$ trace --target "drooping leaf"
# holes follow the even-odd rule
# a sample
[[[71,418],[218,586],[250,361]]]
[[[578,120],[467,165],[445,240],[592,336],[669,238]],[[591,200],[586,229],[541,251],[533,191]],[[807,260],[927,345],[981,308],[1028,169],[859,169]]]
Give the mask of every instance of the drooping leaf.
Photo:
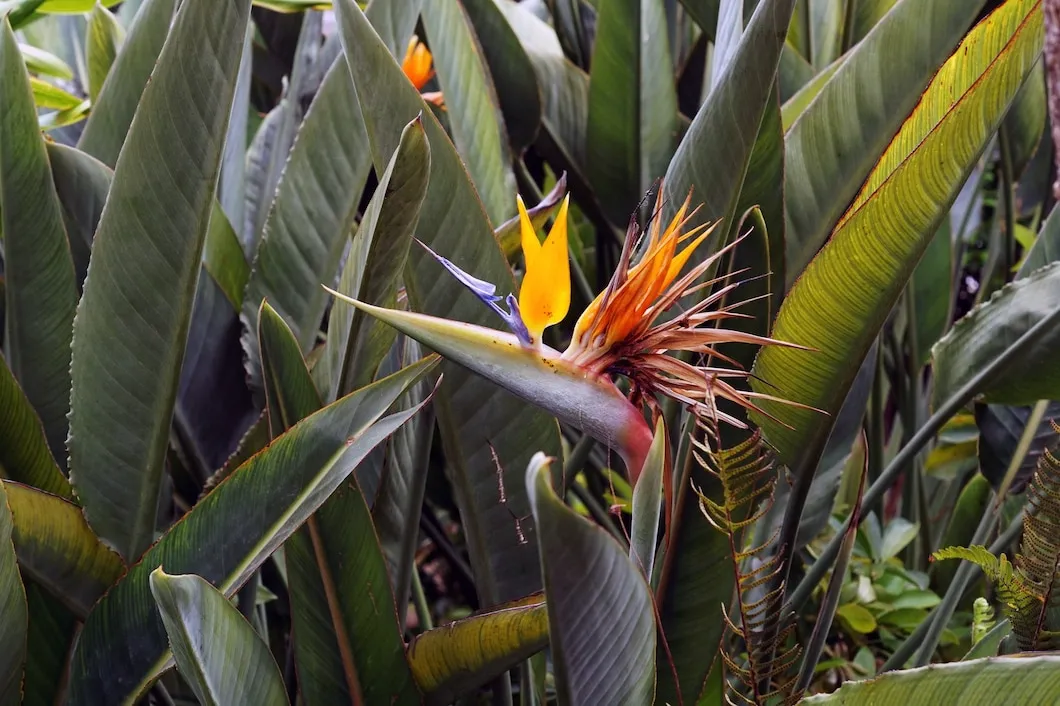
[[[73,492],[50,450],[39,418],[9,369],[5,360],[0,355],[0,431],[0,476],[30,485],[68,499],[73,498]]]
[[[540,585],[532,541],[520,545],[514,516],[523,517],[529,513],[519,479],[531,453],[542,448],[558,454],[558,429],[554,420],[456,365],[447,365],[444,383],[438,392],[438,419],[469,546],[480,599],[485,606],[521,596]],[[512,285],[511,275],[487,218],[453,146],[352,0],[335,2],[345,51],[371,144],[374,161],[380,172],[399,142],[401,128],[421,112],[431,151],[431,175],[416,234],[421,241],[475,276],[507,288]],[[471,323],[487,323],[492,313],[457,281],[449,276],[428,253],[417,247],[410,251],[405,281],[411,307],[438,316]],[[503,478],[508,502],[501,504],[497,478]],[[483,439],[489,439],[497,453],[499,468]]]
[[[437,77],[444,96],[452,139],[470,175],[491,223],[500,224],[515,214],[515,180],[511,167],[512,157],[494,86],[468,19],[457,0],[432,0],[423,5],[423,22],[432,47]]]
[[[1041,656],[989,658],[933,665],[927,668],[891,671],[871,680],[846,683],[831,694],[812,696],[800,702],[809,706],[828,706],[832,704],[889,703],[931,703],[940,706],[988,706],[1002,699],[1011,703],[1033,703],[1044,693],[1060,688],[1060,658],[1052,655]]]
[[[0,484],[0,615],[4,616],[0,624],[0,703],[4,706],[17,706],[21,703],[24,662],[26,657],[28,614],[25,591],[19,573],[12,538],[13,522],[2,484]],[[5,29],[9,26],[4,20]]]
[[[109,166],[114,167],[147,83],[168,35],[177,0],[144,0],[110,69],[78,144],[78,148]]]
[[[935,406],[957,389],[1022,334],[1060,306],[1060,265],[1052,264],[1006,286],[997,292],[986,302],[963,317],[933,349],[932,354],[936,375],[932,399]],[[980,392],[984,401],[1017,405],[1031,404],[1040,399],[1060,399],[1060,374],[1050,362],[1060,340],[1055,332],[1051,332],[987,384]]]
[[[32,74],[51,76],[65,80],[73,79],[73,71],[68,64],[59,57],[38,47],[20,43],[19,48],[27,68]]]
[[[656,630],[650,590],[641,572],[607,531],[591,524],[563,504],[551,487],[547,459],[539,452],[530,463],[526,473],[526,484],[536,522],[549,621],[549,633],[559,701],[573,705],[606,704],[637,705],[651,702],[655,688]]]
[[[871,32],[856,46],[817,96],[787,133],[785,185],[789,232],[787,238],[787,280],[789,288],[820,248],[899,127],[917,103],[936,70],[949,57],[984,4],[982,0],[903,0],[874,26]],[[904,57],[899,63],[892,60],[897,54]]]
[[[96,102],[107,76],[125,37],[125,30],[115,16],[98,2],[92,9],[87,23],[86,56],[89,96],[93,103]]]
[[[677,98],[674,81],[670,79],[673,63],[670,51],[663,0],[603,0],[598,6],[596,30],[590,79],[586,152],[588,175],[609,218],[617,224],[624,225],[632,211],[654,181],[663,175],[673,154],[677,129]]]
[[[70,502],[41,491],[15,483],[3,482],[14,524],[12,539],[22,571],[64,604],[78,617],[83,619],[106,590],[121,576],[125,568],[119,556],[104,545],[88,526],[79,508]]]
[[[426,704],[447,704],[453,702],[457,697],[483,685],[546,646],[548,642],[548,621],[546,607],[542,601],[527,604],[505,605],[417,635],[410,643],[408,649],[409,661],[418,686],[426,695]]]
[[[70,345],[77,290],[73,264],[45,146],[39,132],[29,79],[10,25],[4,18],[0,25],[0,93],[5,99],[0,115],[0,228],[2,232],[5,286],[5,352],[10,369],[42,423],[49,448],[56,461],[65,469],[70,385]]]
[[[88,267],[92,240],[108,196],[113,174],[111,169],[83,151],[53,142],[47,142],[47,150],[53,179],[60,204],[79,288],[83,285]]]
[[[81,98],[45,80],[30,76],[30,84],[34,101],[37,107],[41,109],[68,110],[77,106],[82,102]]]
[[[420,117],[405,127],[397,149],[382,175],[356,234],[339,282],[338,291],[359,300],[383,306],[393,306],[427,188],[431,162],[429,145]],[[392,328],[348,307],[336,306],[331,309],[324,359],[330,372],[330,389],[325,396],[329,399],[336,399],[374,379],[380,363],[393,342],[395,333]]]
[[[201,704],[205,706],[275,706],[289,703],[282,677],[268,646],[249,623],[222,593],[202,578],[194,575],[167,575],[160,566],[150,574],[150,587],[169,638],[178,670],[186,680]]]
[[[341,485],[370,451],[418,411],[414,409],[379,419],[401,393],[435,365],[437,358],[429,358],[333,404],[308,417],[232,473],[169,530],[99,602],[86,621],[72,659],[69,702],[80,704],[117,704],[143,693],[168,662],[166,634],[152,602],[149,586],[149,573],[161,565],[175,573],[197,573],[230,598],[261,564]],[[133,637],[119,640],[116,635]]]
[[[834,414],[842,403],[859,366],[954,197],[1042,48],[1041,5],[1033,0],[1008,1],[971,31],[953,57],[939,70],[918,106],[892,142],[830,240],[789,293],[774,324],[773,338],[807,345],[816,351],[768,346],[759,353],[753,371],[757,378],[769,382],[768,393]],[[832,424],[829,417],[815,411],[762,400],[762,408],[783,422],[764,417],[756,418],[783,461],[797,473],[821,450]],[[767,386],[752,380],[752,386],[762,392]]]
[[[159,489],[199,269],[249,9],[248,0],[192,1],[183,3],[145,91],[116,166],[109,201],[118,207],[104,209],[94,241],[90,270],[74,324],[69,450],[72,480],[93,528],[128,558],[138,558],[153,540]],[[129,302],[136,302],[138,315],[128,313]],[[196,119],[175,120],[174,111]],[[125,346],[119,354],[112,350],[116,344]]]

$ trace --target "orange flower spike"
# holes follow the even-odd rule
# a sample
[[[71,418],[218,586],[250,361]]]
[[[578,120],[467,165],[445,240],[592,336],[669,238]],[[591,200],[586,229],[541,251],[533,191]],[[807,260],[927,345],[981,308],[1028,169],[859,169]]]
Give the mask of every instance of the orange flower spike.
[[[540,242],[521,198],[517,196],[517,203],[520,215],[522,246],[526,268],[519,294],[519,313],[535,345],[540,344],[542,331],[547,327],[563,320],[569,310],[571,297],[570,275],[568,255],[567,219],[569,196],[564,199],[554,223],[544,243]]]
[[[434,75],[432,55],[425,45],[421,42],[417,36],[413,35],[409,42],[402,64],[402,69],[407,77],[417,90],[421,90]]]

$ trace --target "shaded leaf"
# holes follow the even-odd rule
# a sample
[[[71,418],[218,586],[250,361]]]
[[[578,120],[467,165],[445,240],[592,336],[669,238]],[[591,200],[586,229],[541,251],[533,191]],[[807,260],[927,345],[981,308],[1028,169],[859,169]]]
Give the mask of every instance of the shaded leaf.
[[[87,22],[86,51],[89,96],[94,104],[97,100],[106,78],[125,38],[125,30],[114,15],[98,2],[92,9]]]
[[[0,485],[0,615],[4,616],[0,624],[0,703],[4,706],[16,706],[21,703],[21,693],[24,663],[26,656],[26,645],[28,618],[26,595],[19,573],[12,541],[13,522],[2,483]],[[8,27],[6,19],[3,26]]]

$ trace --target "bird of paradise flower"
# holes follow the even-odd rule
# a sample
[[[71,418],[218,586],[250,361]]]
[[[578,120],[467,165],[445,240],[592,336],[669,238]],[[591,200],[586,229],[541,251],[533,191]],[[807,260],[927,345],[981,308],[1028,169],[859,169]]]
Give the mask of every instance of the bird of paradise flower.
[[[623,458],[635,484],[653,436],[644,412],[660,418],[659,396],[671,398],[699,417],[745,429],[745,421],[719,408],[718,399],[761,413],[754,399],[778,399],[770,395],[737,389],[731,382],[750,376],[718,348],[727,343],[800,346],[720,326],[726,320],[746,316],[736,311],[743,302],[726,303],[739,285],[730,275],[706,277],[740,242],[740,237],[684,271],[696,251],[714,230],[717,223],[686,228],[697,212],[691,209],[691,192],[665,228],[658,216],[663,204],[660,187],[653,218],[646,234],[632,221],[616,269],[608,285],[579,316],[569,345],[562,353],[542,343],[543,330],[565,319],[571,302],[567,223],[569,195],[563,202],[547,238],[541,243],[521,198],[517,197],[525,271],[518,295],[499,296],[495,284],[480,280],[421,243],[445,269],[501,317],[512,333],[429,316],[368,305],[328,289],[335,296],[389,324],[432,349],[548,411],[616,450]],[[620,377],[629,381],[629,395],[623,395],[615,381]],[[691,353],[692,363],[672,354]],[[684,299],[696,297],[683,310]]]

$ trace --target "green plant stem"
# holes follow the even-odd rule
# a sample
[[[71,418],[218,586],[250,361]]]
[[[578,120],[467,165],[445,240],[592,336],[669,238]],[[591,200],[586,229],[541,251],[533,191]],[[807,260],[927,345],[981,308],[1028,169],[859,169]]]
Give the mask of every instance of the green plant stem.
[[[411,592],[414,608],[417,614],[421,630],[425,632],[434,628],[434,626],[429,607],[418,571],[414,569],[411,574],[411,580],[410,584]]]
[[[882,474],[885,449],[885,437],[884,412],[885,408],[884,381],[885,372],[883,343],[882,337],[878,337],[877,344],[876,370],[873,379],[871,394],[871,408],[868,423],[868,480],[871,485]],[[877,513],[877,516],[882,516],[880,509],[869,507],[868,511]]]
[[[563,467],[563,479],[564,487],[568,487],[572,484],[574,479],[585,466],[595,445],[595,440],[588,435],[582,435],[573,447],[569,456]]]
[[[968,402],[999,372],[1008,366],[1019,355],[1042,336],[1053,330],[1060,321],[1060,307],[1025,332],[988,365],[946,400],[898,453],[867,491],[863,502],[870,508],[893,483],[924,445],[931,440],[947,421]],[[800,609],[838,555],[843,533],[838,533],[829,543],[790,596],[783,611]]]
[[[1011,140],[1004,124],[998,132],[998,138],[1000,158],[1001,193],[1005,223],[1003,245],[1005,272],[1007,276],[1015,266],[1016,243],[1015,238],[1016,215],[1015,198],[1015,179],[1013,166]]]
[[[940,603],[925,621],[929,626],[926,630],[915,657],[915,666],[923,666],[929,663],[945,628],[956,609],[968,586],[972,577],[971,569],[976,566],[970,562],[962,561],[952,582]],[[997,521],[997,514],[994,507],[989,502],[971,541],[974,546],[984,544],[994,529]]]
[[[854,21],[856,14],[857,0],[846,0],[844,7],[844,21],[843,32],[841,40],[841,47],[840,56],[844,54],[854,45]]]
[[[593,496],[577,483],[570,484],[570,490],[574,495],[587,509],[589,513],[596,521],[600,525],[611,533],[623,548],[628,553],[629,543],[627,538],[620,528],[616,527],[612,518]]]
[[[1008,491],[1012,484],[1030,449],[1048,406],[1049,400],[1039,400],[1033,407],[1017,445],[998,490],[996,505],[1000,506],[1005,501]]]
[[[919,646],[930,629],[933,621],[930,615],[918,627],[892,655],[881,668],[881,672],[901,668]],[[1022,530],[1023,511],[1021,511],[1012,521],[1001,536],[988,548],[995,556],[1011,544]],[[961,592],[963,597],[963,592],[980,573],[981,569],[967,562],[962,563],[947,593],[952,590],[959,580],[964,582]],[[964,564],[968,564],[970,568],[967,572],[961,572]]]

